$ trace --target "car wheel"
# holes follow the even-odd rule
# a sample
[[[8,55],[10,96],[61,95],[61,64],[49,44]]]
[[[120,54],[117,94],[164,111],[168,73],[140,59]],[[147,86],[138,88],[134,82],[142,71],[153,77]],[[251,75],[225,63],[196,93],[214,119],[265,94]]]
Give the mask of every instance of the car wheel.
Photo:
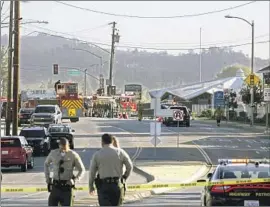
[[[21,172],[26,172],[28,168],[28,164],[27,159],[26,157],[25,163],[20,166],[21,170]]]
[[[34,167],[34,157],[32,155],[29,163],[28,162],[28,167],[29,169],[33,169]]]

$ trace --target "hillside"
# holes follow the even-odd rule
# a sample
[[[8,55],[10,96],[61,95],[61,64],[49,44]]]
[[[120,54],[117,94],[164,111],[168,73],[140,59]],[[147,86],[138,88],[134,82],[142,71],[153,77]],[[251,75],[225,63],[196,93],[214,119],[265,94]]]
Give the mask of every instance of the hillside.
[[[68,67],[86,68],[94,64],[98,64],[101,60],[86,52],[73,50],[72,48],[77,48],[87,50],[103,57],[102,61],[109,61],[109,54],[95,47],[91,47],[86,44],[57,37],[44,35],[28,36],[21,38],[21,82],[23,86],[30,83],[35,83],[40,84],[42,81],[47,83],[49,79],[58,80],[68,80],[72,79],[78,81],[83,82],[83,75],[79,76],[72,76],[68,75]],[[145,87],[150,88],[162,87],[186,83],[195,82],[199,80],[199,55],[191,51],[187,54],[180,54],[176,56],[169,55],[165,52],[155,53],[134,50],[132,51],[118,51],[117,49],[115,58],[114,75],[114,82],[117,86],[123,88],[124,83],[142,83]],[[208,80],[213,79],[218,72],[226,66],[238,63],[239,64],[249,66],[250,62],[249,58],[244,54],[240,52],[235,52],[227,48],[211,48],[208,50],[203,50],[202,59],[203,80]],[[268,61],[256,57],[255,64],[255,71],[267,65]],[[57,62],[62,70],[59,76],[52,76],[52,65]],[[97,77],[99,73],[99,67],[91,67],[87,72]],[[109,66],[108,62],[102,68],[102,73],[108,76]],[[89,77],[92,89],[97,88],[97,81]],[[3,44],[7,44],[7,36],[2,36]]]

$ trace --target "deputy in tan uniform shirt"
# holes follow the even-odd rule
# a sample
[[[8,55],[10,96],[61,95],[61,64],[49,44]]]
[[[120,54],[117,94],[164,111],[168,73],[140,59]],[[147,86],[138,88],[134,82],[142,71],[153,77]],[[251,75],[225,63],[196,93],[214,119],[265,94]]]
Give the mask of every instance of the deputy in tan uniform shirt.
[[[85,168],[79,155],[74,151],[69,149],[69,143],[67,139],[61,138],[59,141],[59,149],[52,150],[46,159],[44,166],[46,180],[47,184],[52,186],[49,197],[48,202],[49,206],[56,206],[60,203],[61,206],[73,206],[73,192],[76,180],[80,180],[83,175],[85,171]],[[54,165],[53,166],[53,180],[51,183],[50,174],[50,164]],[[78,173],[75,177],[73,173],[75,167],[78,171]]]
[[[124,195],[124,191],[123,180],[126,180],[130,175],[132,171],[133,167],[132,161],[127,153],[123,149],[117,148],[113,146],[113,137],[107,133],[102,136],[102,148],[93,155],[90,165],[89,174],[89,190],[91,195],[94,191],[94,185],[95,179],[97,172],[99,175],[99,185],[98,190],[99,206],[117,206],[122,204],[123,199]],[[126,169],[125,173],[123,173],[123,165],[125,165]]]

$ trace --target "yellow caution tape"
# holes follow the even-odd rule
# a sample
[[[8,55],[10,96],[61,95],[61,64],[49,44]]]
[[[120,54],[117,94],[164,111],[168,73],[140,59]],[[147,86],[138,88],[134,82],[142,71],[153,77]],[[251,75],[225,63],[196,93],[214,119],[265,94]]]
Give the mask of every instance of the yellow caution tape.
[[[268,179],[250,179],[246,180],[246,179],[235,180],[231,180],[225,181],[225,180],[217,182],[200,182],[180,183],[162,183],[144,184],[128,185],[127,183],[127,188],[130,190],[139,190],[143,189],[144,190],[148,189],[165,188],[180,188],[185,187],[183,188],[190,187],[200,187],[204,186],[221,185],[226,185],[245,184],[264,183],[268,183],[270,182],[270,178],[266,178]],[[10,188],[6,187],[2,187],[1,190],[2,193],[6,192],[7,193],[16,193],[21,192],[25,193],[42,192],[47,192],[47,187],[38,188],[36,187],[16,187]],[[89,190],[88,186],[78,186],[77,188],[76,186],[76,191],[87,191]]]

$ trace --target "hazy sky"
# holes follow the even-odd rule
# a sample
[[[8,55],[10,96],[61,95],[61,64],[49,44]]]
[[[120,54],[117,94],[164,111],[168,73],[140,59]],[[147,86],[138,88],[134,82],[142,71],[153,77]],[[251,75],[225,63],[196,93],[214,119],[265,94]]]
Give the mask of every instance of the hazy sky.
[[[119,17],[93,13],[91,12],[69,7],[52,1],[34,2],[22,3],[21,16],[25,19],[40,20],[49,21],[48,25],[39,24],[23,25],[22,34],[28,34],[34,31],[42,31],[57,35],[57,33],[39,28],[41,27],[60,32],[69,33],[71,35],[62,35],[68,37],[75,36],[80,39],[101,43],[111,44],[111,26],[107,24],[113,21],[117,21],[117,27],[121,36],[119,46],[137,46],[155,48],[199,48],[199,31],[202,26],[202,47],[214,46],[213,43],[217,46],[230,45],[246,43],[251,41],[251,27],[246,23],[236,19],[225,19],[223,16],[228,14],[242,17],[248,20],[254,20],[255,24],[255,42],[269,40],[269,11],[270,5],[269,1],[256,2],[246,6],[228,11],[203,16],[195,17],[168,19],[143,19]],[[67,3],[86,8],[96,10],[112,13],[143,16],[168,16],[194,14],[223,9],[245,3],[246,1],[227,1],[205,2],[185,1],[171,2],[167,1],[137,2],[118,2],[76,1],[68,1]],[[269,43],[255,44],[255,56],[269,59]],[[236,47],[235,50],[241,50],[245,53],[250,55],[251,45]],[[183,51],[171,51],[175,54]]]

